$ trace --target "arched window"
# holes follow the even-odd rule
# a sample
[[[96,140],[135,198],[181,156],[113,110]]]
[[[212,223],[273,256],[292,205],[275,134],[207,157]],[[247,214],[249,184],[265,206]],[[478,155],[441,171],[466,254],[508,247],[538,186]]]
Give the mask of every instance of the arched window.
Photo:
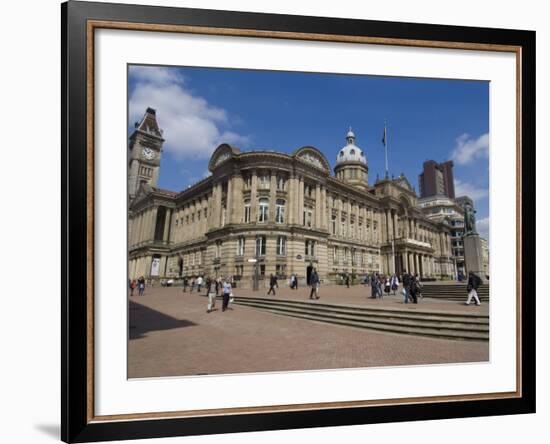
[[[354,156],[355,154],[355,150],[353,149],[350,150],[350,155]]]
[[[284,223],[285,209],[285,200],[281,199],[277,199],[276,202],[276,223]]]
[[[261,222],[267,222],[268,218],[269,208],[269,199],[265,198],[261,198],[259,201],[259,208],[258,221]]]

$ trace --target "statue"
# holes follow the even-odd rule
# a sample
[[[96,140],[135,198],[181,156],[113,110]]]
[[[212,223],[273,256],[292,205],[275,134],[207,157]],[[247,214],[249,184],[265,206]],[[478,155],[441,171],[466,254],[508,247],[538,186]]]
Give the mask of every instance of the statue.
[[[478,234],[476,230],[476,228],[475,223],[476,225],[475,214],[476,212],[471,205],[466,205],[464,208],[464,217],[465,231],[464,235],[473,234]]]

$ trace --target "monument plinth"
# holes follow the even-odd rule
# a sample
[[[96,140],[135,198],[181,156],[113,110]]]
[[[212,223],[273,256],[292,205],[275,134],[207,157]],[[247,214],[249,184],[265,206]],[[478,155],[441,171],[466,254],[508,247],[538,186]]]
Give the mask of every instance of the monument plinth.
[[[464,257],[466,272],[473,272],[482,279],[483,283],[487,282],[483,267],[483,258],[481,241],[479,234],[475,233],[476,234],[468,234],[463,237],[464,247]]]

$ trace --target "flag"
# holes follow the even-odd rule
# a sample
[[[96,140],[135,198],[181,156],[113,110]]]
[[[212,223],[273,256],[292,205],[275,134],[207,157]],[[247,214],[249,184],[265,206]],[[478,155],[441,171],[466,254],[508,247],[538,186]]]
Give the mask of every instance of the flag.
[[[387,138],[386,127],[385,125],[382,139],[382,143],[385,147],[387,143]]]

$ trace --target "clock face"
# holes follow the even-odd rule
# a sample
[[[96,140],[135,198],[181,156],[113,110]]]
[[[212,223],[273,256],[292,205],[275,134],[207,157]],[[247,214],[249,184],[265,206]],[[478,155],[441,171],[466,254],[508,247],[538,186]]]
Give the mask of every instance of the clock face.
[[[143,157],[148,160],[152,160],[155,158],[156,154],[154,150],[150,148],[146,147],[144,149],[143,147],[142,153]]]

